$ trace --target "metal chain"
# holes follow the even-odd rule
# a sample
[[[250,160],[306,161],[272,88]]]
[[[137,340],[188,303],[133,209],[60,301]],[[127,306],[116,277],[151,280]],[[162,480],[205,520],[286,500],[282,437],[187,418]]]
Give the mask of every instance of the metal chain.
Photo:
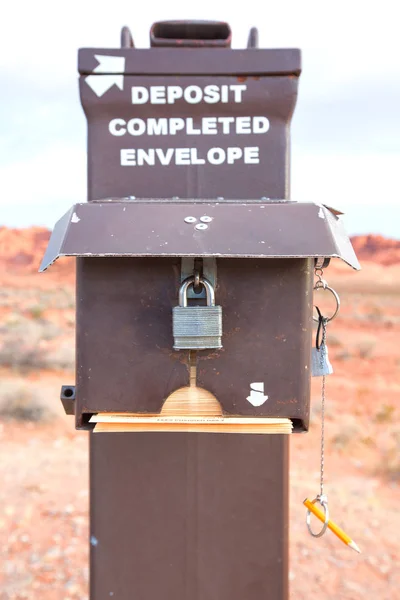
[[[325,390],[326,376],[323,374],[322,379],[321,406],[321,451],[320,474],[320,492],[312,502],[313,503],[318,502],[323,507],[325,515],[325,519],[321,530],[315,534],[311,527],[311,512],[308,508],[306,519],[306,522],[309,533],[314,537],[318,538],[324,535],[328,527],[329,519],[328,499],[326,495],[324,495],[324,461],[325,439]],[[326,330],[328,319],[322,316],[318,308],[317,309],[319,316],[319,322],[322,329],[322,339],[318,348],[318,332],[317,335],[317,348],[320,352],[321,369],[324,374],[324,370],[326,359]]]
[[[307,511],[306,522],[309,533],[314,537],[318,538],[325,534],[329,521],[329,516],[328,499],[324,492],[325,440],[325,411],[326,389],[326,368],[328,364],[327,357],[327,347],[326,343],[327,335],[327,323],[336,316],[340,306],[340,301],[338,296],[334,290],[328,286],[327,282],[323,278],[323,269],[316,269],[315,273],[318,279],[314,287],[314,291],[321,288],[328,290],[334,295],[337,305],[335,312],[331,317],[323,317],[318,307],[316,307],[318,318],[313,317],[314,320],[318,322],[318,326],[316,340],[316,348],[320,353],[320,363],[322,375],[321,406],[321,450],[320,473],[320,492],[312,502],[313,503],[318,502],[323,507],[325,515],[325,519],[321,530],[315,534],[311,527],[311,512],[309,508]],[[322,335],[321,342],[319,342],[319,336],[322,328]]]
[[[324,458],[325,436],[325,393],[326,375],[323,375],[322,380],[321,405],[321,452],[320,475],[320,498],[324,498]],[[322,369],[325,363],[326,353],[326,326],[327,322],[325,318],[322,318],[322,331],[323,329],[321,348],[321,363]]]

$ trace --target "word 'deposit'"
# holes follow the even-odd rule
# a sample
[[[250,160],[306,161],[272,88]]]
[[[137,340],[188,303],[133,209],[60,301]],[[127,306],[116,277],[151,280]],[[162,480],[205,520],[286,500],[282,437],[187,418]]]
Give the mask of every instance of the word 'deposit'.
[[[220,103],[227,103],[231,101],[238,103],[242,102],[242,94],[248,87],[242,84],[220,85],[211,84],[203,87],[196,85],[191,85],[184,87],[176,85],[168,86],[163,85],[146,87],[142,86],[133,86],[131,89],[132,104],[145,104],[149,102],[151,104],[173,104],[178,100],[182,99],[189,104],[196,104],[203,102],[210,104]]]

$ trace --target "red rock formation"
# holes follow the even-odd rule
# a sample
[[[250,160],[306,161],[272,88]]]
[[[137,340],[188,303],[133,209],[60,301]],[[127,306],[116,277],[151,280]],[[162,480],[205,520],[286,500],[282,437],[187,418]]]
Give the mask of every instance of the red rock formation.
[[[3,273],[26,274],[33,274],[37,272],[48,242],[50,231],[42,227],[34,227],[23,229],[11,229],[4,227],[0,227],[0,269]],[[394,240],[375,235],[353,236],[352,241],[356,254],[361,262],[373,262],[384,266],[400,264],[400,240]],[[55,265],[51,267],[48,274],[52,273],[58,278],[62,276],[69,279],[74,276],[74,259],[61,258]]]
[[[50,231],[43,227],[34,227],[23,229],[12,229],[5,227],[0,227],[0,271],[4,274],[30,274],[37,273],[50,236]],[[62,259],[53,267],[54,275],[58,277],[62,276],[68,279],[74,276],[75,268],[73,259]]]
[[[355,251],[360,261],[368,261],[387,266],[400,263],[400,240],[389,239],[378,235],[360,235],[352,238],[352,243]]]

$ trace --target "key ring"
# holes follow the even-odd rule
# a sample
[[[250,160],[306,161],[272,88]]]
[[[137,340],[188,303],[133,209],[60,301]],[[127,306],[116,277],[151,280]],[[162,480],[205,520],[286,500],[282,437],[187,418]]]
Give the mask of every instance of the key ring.
[[[325,520],[322,527],[321,531],[317,533],[313,532],[311,528],[311,512],[309,509],[307,510],[306,521],[307,527],[309,532],[312,536],[317,538],[323,536],[328,526],[329,519],[329,515],[328,502],[327,496],[323,495],[318,495],[315,499],[311,501],[314,505],[317,501],[324,510],[325,516]]]
[[[333,320],[337,315],[340,308],[340,298],[336,291],[329,286],[326,281],[322,279],[318,275],[319,279],[314,286],[314,291],[317,291],[321,289],[329,291],[334,297],[336,302],[336,308],[333,314],[329,317],[325,317],[325,322],[327,323]],[[315,322],[319,322],[320,318],[316,318],[313,314],[313,319]]]

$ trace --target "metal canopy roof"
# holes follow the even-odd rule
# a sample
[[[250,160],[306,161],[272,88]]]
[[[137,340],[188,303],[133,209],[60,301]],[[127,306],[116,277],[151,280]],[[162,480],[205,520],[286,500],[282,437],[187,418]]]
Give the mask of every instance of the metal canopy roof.
[[[75,204],[56,224],[39,270],[44,271],[61,256],[91,257],[162,257],[181,256],[186,257],[297,258],[314,257],[329,258],[338,257],[358,271],[360,266],[337,211],[324,205],[283,201],[203,201],[145,200],[114,199]],[[188,217],[194,217],[193,222],[184,221]],[[209,217],[203,223],[201,217]]]

